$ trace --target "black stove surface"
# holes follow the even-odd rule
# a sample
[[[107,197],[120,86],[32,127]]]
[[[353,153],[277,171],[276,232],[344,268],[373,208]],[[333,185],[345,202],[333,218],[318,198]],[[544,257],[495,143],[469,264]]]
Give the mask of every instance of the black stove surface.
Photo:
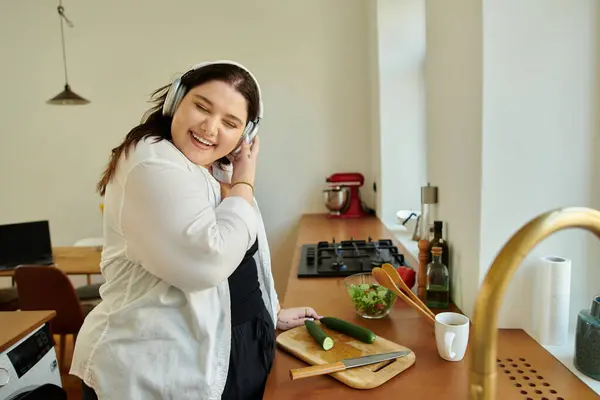
[[[369,236],[368,240],[343,240],[337,243],[335,238],[330,242],[320,242],[316,244],[303,245],[297,277],[341,277],[363,272],[369,272],[375,267],[387,262],[395,267],[406,266],[403,255],[398,250],[391,240],[385,239],[373,241]]]

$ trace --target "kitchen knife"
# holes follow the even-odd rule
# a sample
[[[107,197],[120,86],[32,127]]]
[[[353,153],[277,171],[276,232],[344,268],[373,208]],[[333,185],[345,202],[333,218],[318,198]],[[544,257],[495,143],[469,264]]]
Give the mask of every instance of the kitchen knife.
[[[403,357],[408,355],[412,352],[408,350],[406,351],[400,351],[370,355],[366,356],[344,359],[338,362],[318,365],[290,370],[290,378],[293,380],[332,373],[348,369],[376,363],[384,361]]]

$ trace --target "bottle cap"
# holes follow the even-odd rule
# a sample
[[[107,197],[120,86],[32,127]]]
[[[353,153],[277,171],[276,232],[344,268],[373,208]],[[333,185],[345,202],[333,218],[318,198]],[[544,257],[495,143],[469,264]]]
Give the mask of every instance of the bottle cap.
[[[443,226],[443,221],[439,221],[438,220],[434,221],[434,230],[438,232],[442,232]]]
[[[438,200],[437,198],[438,196],[438,188],[434,186],[431,186],[428,182],[427,186],[422,186],[421,189],[421,203],[424,204],[436,204]]]
[[[431,251],[432,255],[441,255],[442,253],[442,248],[437,246],[433,247],[432,247]]]

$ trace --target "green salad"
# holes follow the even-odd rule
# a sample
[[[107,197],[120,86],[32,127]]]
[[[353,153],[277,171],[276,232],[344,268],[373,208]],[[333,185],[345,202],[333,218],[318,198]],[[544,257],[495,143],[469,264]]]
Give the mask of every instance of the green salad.
[[[361,314],[375,317],[385,315],[396,298],[396,294],[377,284],[370,284],[364,283],[362,284],[353,284],[349,286],[348,291],[354,305],[358,313]]]

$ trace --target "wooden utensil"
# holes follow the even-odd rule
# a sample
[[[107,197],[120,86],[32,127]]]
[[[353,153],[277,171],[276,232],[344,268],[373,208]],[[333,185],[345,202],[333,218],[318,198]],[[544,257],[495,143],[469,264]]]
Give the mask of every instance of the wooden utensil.
[[[422,309],[429,314],[435,319],[435,315],[419,298],[406,284],[399,274],[397,270],[392,265],[388,263],[384,263],[381,268],[391,277],[393,282],[401,289],[416,303],[421,306]]]
[[[337,362],[294,369],[290,370],[290,378],[293,380],[332,373],[348,369],[395,359],[407,356],[412,352],[409,350],[375,354],[359,357],[347,358]]]
[[[402,291],[396,286],[392,279],[384,270],[379,267],[372,268],[372,275],[374,276],[378,283],[390,290],[396,294],[415,309],[428,319],[432,324],[435,324],[435,319],[423,309]]]

